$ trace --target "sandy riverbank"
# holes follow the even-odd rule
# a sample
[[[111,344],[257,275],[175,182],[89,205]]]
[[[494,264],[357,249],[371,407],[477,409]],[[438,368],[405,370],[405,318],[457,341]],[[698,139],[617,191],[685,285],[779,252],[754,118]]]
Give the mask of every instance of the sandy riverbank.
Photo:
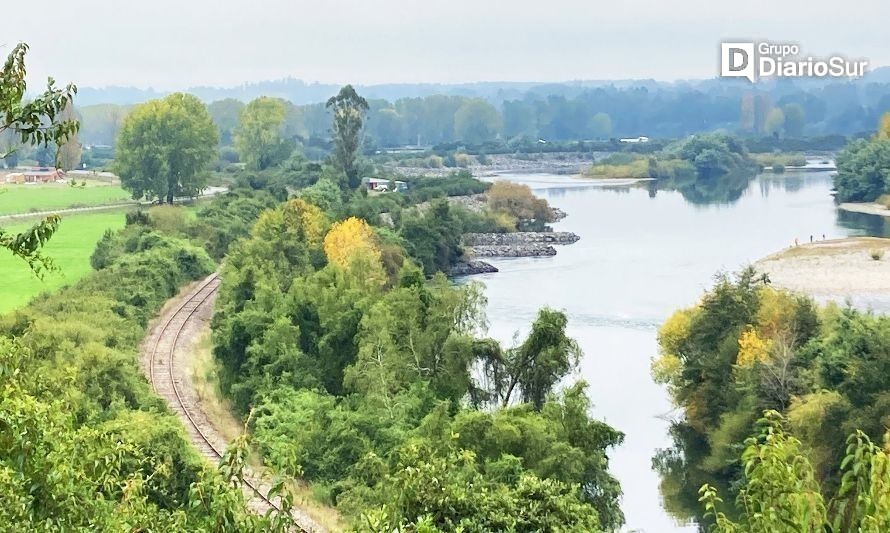
[[[890,209],[881,204],[875,203],[841,203],[838,207],[843,210],[853,212],[877,215],[881,216],[890,217]]]
[[[810,295],[820,300],[831,300],[842,301],[847,298],[877,304],[881,308],[890,303],[890,239],[866,237],[857,237],[824,241],[792,247],[762,259],[754,265],[759,271],[767,273],[771,281],[775,286]],[[872,250],[883,250],[883,259],[875,260],[870,256]]]

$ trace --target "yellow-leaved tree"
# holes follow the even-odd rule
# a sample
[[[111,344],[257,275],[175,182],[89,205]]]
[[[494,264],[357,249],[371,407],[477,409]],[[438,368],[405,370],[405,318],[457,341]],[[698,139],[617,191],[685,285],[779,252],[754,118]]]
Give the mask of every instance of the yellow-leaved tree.
[[[689,327],[696,312],[697,308],[689,308],[674,312],[658,330],[658,340],[660,348],[660,355],[652,360],[650,370],[655,383],[666,384],[672,397],[676,399],[681,371],[683,365],[680,357],[681,345],[689,333]]]
[[[377,237],[373,230],[364,220],[355,217],[351,217],[342,221],[335,223],[324,237],[323,248],[329,263],[340,267],[349,272],[351,278],[366,290],[376,290],[382,287],[386,282],[387,277],[383,266],[381,249],[377,241]]]
[[[335,223],[325,237],[323,246],[325,254],[329,262],[346,268],[353,260],[359,257],[369,258],[379,263],[380,258],[380,250],[376,243],[376,237],[370,226],[363,220],[354,217],[350,217],[340,222]]]
[[[880,118],[877,134],[877,139],[890,139],[890,113],[886,113]]]
[[[763,339],[753,327],[749,327],[742,332],[738,341],[739,347],[737,358],[737,363],[739,366],[746,367],[752,366],[755,362],[765,363],[769,360],[772,341],[768,339]]]

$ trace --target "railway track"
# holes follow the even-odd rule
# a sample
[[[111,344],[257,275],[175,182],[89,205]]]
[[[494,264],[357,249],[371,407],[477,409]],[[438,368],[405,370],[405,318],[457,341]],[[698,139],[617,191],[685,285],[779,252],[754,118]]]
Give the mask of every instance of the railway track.
[[[217,463],[222,457],[227,443],[215,430],[200,410],[196,408],[193,392],[182,380],[189,380],[187,369],[183,369],[183,362],[177,356],[177,347],[185,330],[206,319],[211,313],[220,282],[219,276],[215,273],[203,280],[183,297],[181,302],[165,316],[153,332],[144,349],[147,361],[146,372],[153,390],[164,399],[183,422],[191,441],[205,458]],[[279,503],[266,496],[268,488],[259,477],[245,468],[243,489],[251,509],[261,515],[272,509],[282,511]],[[291,510],[287,513],[292,519],[295,530],[308,533],[324,531],[300,510]]]

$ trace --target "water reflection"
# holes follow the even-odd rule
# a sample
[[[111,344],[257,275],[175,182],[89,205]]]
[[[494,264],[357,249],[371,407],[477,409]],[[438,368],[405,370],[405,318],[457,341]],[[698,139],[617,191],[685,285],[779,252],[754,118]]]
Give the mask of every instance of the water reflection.
[[[664,532],[693,531],[695,527],[681,525],[700,518],[696,489],[713,477],[701,468],[700,451],[707,443],[697,442],[679,422],[681,417],[668,400],[665,390],[650,379],[650,360],[657,355],[657,328],[670,314],[697,301],[717,271],[733,270],[810,236],[833,238],[864,234],[888,235],[886,224],[879,216],[838,213],[831,196],[831,175],[827,171],[801,174],[741,176],[705,183],[690,181],[627,184],[619,188],[568,176],[528,175],[501,176],[512,181],[529,184],[538,194],[569,214],[565,220],[552,224],[555,230],[576,232],[582,239],[549,258],[493,259],[500,272],[473,278],[485,283],[491,336],[509,345],[515,333],[525,334],[538,309],[544,305],[567,311],[570,335],[577,339],[584,352],[579,376],[589,383],[594,415],[627,434],[625,443],[610,454],[610,468],[624,488],[623,506],[629,531]],[[718,486],[725,496],[732,493]]]
[[[864,235],[884,237],[890,237],[890,218],[869,214],[847,211],[838,209],[837,214],[837,222],[839,226],[861,231]]]
[[[713,178],[702,178],[693,173],[683,176],[667,179],[661,179],[649,182],[649,196],[655,198],[658,190],[678,191],[688,203],[699,205],[722,204],[730,204],[739,200],[748,188],[751,181],[755,178],[756,174],[752,172],[736,172]]]

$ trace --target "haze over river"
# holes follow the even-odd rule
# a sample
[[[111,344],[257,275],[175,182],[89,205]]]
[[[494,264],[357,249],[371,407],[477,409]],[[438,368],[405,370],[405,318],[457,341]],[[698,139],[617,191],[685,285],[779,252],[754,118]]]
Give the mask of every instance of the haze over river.
[[[855,235],[880,235],[887,231],[884,221],[872,215],[839,215],[830,195],[831,177],[827,171],[774,177],[767,175],[733,184],[734,190],[656,190],[653,183],[613,189],[572,176],[541,174],[504,174],[496,178],[527,184],[539,195],[568,214],[567,219],[553,225],[554,230],[576,232],[582,239],[573,245],[557,247],[558,255],[550,258],[495,259],[491,261],[501,272],[471,278],[485,283],[491,336],[509,345],[517,331],[523,338],[542,305],[566,311],[569,319],[569,334],[578,340],[584,352],[579,377],[587,381],[594,406],[594,415],[627,434],[624,444],[611,453],[611,471],[618,477],[624,492],[622,507],[627,519],[626,530],[653,532],[695,530],[679,524],[662,509],[658,475],[650,466],[656,449],[671,447],[668,419],[677,417],[663,388],[650,380],[650,360],[657,354],[656,329],[674,310],[694,304],[719,270],[732,271],[792,244],[796,238],[802,242]]]

